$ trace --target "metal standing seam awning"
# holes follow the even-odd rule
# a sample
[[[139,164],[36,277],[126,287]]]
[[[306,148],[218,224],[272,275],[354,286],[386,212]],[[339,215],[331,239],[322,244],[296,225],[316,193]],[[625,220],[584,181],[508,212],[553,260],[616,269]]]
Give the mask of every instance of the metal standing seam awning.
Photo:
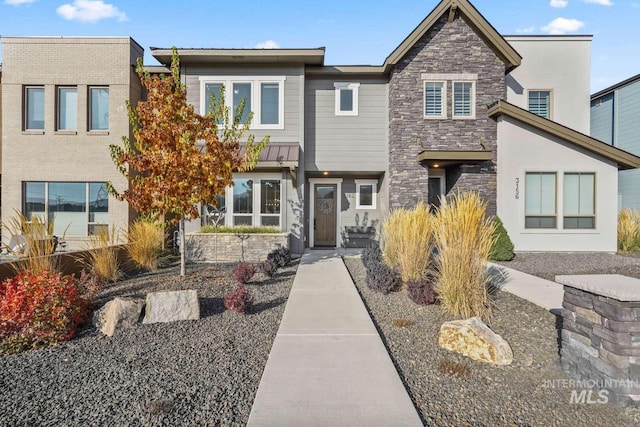
[[[455,166],[463,164],[475,164],[492,160],[492,152],[488,150],[462,151],[428,150],[424,150],[418,154],[417,159],[419,163],[426,163],[429,167],[440,168],[444,168],[448,166]]]
[[[264,169],[288,168],[290,172],[294,186],[297,186],[297,168],[299,164],[299,155],[300,149],[298,143],[269,143],[266,148],[261,151],[258,158],[258,162],[256,166],[255,170]],[[244,150],[244,147],[241,147],[241,154]]]

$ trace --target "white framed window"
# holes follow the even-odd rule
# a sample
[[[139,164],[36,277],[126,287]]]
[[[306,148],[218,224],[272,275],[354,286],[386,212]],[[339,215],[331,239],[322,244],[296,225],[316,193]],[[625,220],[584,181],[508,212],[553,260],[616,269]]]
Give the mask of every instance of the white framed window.
[[[336,82],[334,83],[335,93],[335,115],[340,116],[358,116],[359,98],[359,89],[360,83]]]
[[[475,118],[475,81],[453,81],[452,84],[453,88],[452,92],[453,118],[462,119],[471,119]]]
[[[282,227],[282,189],[283,181],[278,174],[247,173],[234,175],[234,185],[227,188],[224,197],[218,197],[218,210],[224,207],[224,226],[267,226]]]
[[[555,172],[527,172],[525,175],[525,228],[532,229],[556,229],[557,208],[556,205],[557,196],[557,178]]]
[[[548,119],[552,118],[552,90],[528,90],[528,107],[529,111],[535,114]]]
[[[89,87],[89,131],[109,131],[109,87]]]
[[[424,118],[446,118],[447,113],[446,110],[446,81],[424,81]]]
[[[356,209],[376,209],[377,203],[377,185],[378,181],[370,179],[355,179],[356,187]]]
[[[590,172],[588,173],[565,173],[563,187],[563,229],[595,229],[595,173]]]
[[[77,87],[57,87],[57,130],[64,131],[76,131],[77,129],[78,115],[77,117],[78,108]]]
[[[28,131],[31,130],[44,130],[44,104],[45,92],[43,86],[26,86],[24,94],[24,111],[25,115],[24,122],[24,129]]]
[[[249,129],[284,129],[284,94],[285,76],[209,76],[200,78],[201,84],[201,92],[200,111],[204,114],[208,114],[211,109],[212,96],[219,103],[222,87],[225,87],[225,98],[223,102],[230,112],[229,120],[233,120],[236,109],[243,98],[245,103],[241,120],[242,124],[250,112],[254,113]],[[221,120],[218,124],[223,124]]]

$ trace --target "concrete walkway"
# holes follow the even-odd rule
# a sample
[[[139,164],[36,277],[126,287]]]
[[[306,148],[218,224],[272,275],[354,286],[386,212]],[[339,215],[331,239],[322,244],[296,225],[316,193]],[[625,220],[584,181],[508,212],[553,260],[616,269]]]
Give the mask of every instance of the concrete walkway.
[[[248,422],[248,426],[422,426],[421,421],[373,324],[339,254],[335,251],[310,251],[302,257],[287,304],[256,395]]]
[[[499,271],[500,279],[504,281],[500,286],[501,289],[527,300],[548,310],[555,314],[561,314],[563,296],[564,292],[563,285],[522,272],[493,263],[487,263],[490,267]]]

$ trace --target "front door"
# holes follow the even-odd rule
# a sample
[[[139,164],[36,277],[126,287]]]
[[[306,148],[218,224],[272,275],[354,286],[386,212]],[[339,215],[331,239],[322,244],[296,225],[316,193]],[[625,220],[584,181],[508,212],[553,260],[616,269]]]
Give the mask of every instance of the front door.
[[[337,184],[318,184],[315,186],[314,217],[314,246],[325,246],[336,247],[337,198]]]
[[[428,200],[430,207],[430,209],[433,213],[440,205],[440,197],[445,195],[446,191],[445,176],[444,171],[440,170],[434,171],[430,170],[428,180]]]

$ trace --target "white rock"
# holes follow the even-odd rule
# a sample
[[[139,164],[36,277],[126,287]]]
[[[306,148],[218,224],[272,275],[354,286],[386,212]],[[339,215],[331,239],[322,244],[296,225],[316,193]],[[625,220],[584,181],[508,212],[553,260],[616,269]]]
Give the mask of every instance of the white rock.
[[[146,305],[145,316],[143,320],[144,324],[185,320],[198,320],[200,317],[200,310],[198,296],[196,290],[186,290],[182,291],[162,292],[149,293],[146,297]]]
[[[94,314],[94,323],[99,330],[104,334],[108,336],[112,336],[116,330],[125,327],[135,327],[139,320],[144,305],[144,301],[140,299],[116,298],[106,304]]]
[[[513,359],[513,355],[512,350],[507,342],[499,335],[494,332],[478,317],[474,317],[469,319],[446,322],[440,327],[439,346],[448,350],[460,353],[472,359],[484,362],[500,365],[508,365],[512,363]]]

